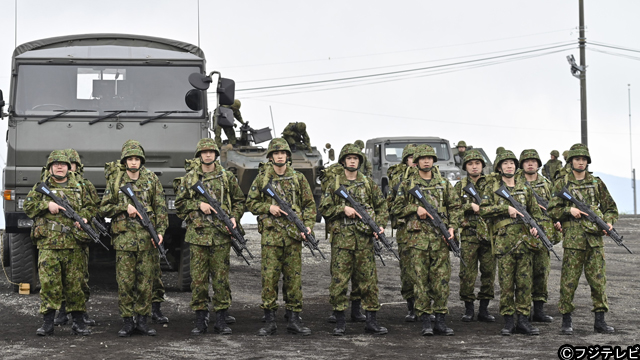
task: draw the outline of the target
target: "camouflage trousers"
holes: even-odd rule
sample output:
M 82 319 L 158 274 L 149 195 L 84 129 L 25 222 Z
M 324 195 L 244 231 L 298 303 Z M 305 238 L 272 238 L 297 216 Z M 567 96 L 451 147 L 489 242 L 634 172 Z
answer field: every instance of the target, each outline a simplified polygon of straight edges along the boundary
M 301 137 L 296 134 L 295 136 L 287 135 L 286 136 L 283 132 L 282 136 L 287 142 L 289 144 L 293 144 L 295 145 L 297 149 L 308 150 L 310 150 L 308 146 L 301 141 L 300 142 L 300 138 Z
M 351 277 L 351 289 L 349 297 L 349 301 L 357 301 L 361 300 L 361 292 L 358 285 L 357 280 L 353 277 Z M 335 254 L 336 248 L 332 246 L 331 249 L 331 259 L 332 259 L 336 256 Z M 330 265 L 330 276 L 332 271 L 332 267 Z
M 603 247 L 596 247 L 585 250 L 571 249 L 565 249 L 563 259 L 560 288 L 560 298 L 558 306 L 560 313 L 564 314 L 573 312 L 575 308 L 573 301 L 580 277 L 584 268 L 584 273 L 591 290 L 591 296 L 593 304 L 592 312 L 608 312 L 608 301 L 606 293 L 606 267 Z
M 401 293 L 403 299 L 414 298 L 414 284 L 412 278 L 410 274 L 411 266 L 411 259 L 409 255 L 409 251 L 405 251 L 406 249 L 406 243 L 402 242 L 397 242 L 398 247 L 398 251 L 400 259 L 399 265 L 400 269 Z
M 82 285 L 84 274 L 82 249 L 62 249 L 58 250 L 46 249 L 40 249 L 38 257 L 38 270 L 41 287 L 40 294 L 41 302 L 39 310 L 42 315 L 59 309 L 63 301 L 66 301 L 66 312 L 82 311 L 86 311 L 84 295 L 82 291 Z
M 532 272 L 532 251 L 526 249 L 522 244 L 522 248 L 516 252 L 515 251 L 505 255 L 497 255 L 498 274 L 500 289 L 500 315 L 513 315 L 517 313 L 529 316 L 531 304 Z
M 236 144 L 237 140 L 236 136 L 235 129 L 234 127 L 226 127 L 216 126 L 214 132 L 214 139 L 219 149 L 222 145 L 221 133 L 223 129 L 224 130 L 226 137 L 227 135 L 228 143 L 231 144 Z
M 84 275 L 83 280 L 81 285 L 83 294 L 85 298 L 85 302 L 88 302 L 90 297 L 89 278 L 89 268 L 88 270 L 89 262 L 89 246 L 84 245 L 82 249 L 83 267 L 84 271 Z
M 158 256 L 156 248 L 151 250 L 131 251 L 116 251 L 116 275 L 118 286 L 118 298 L 119 310 L 121 317 L 131 317 L 135 314 L 144 315 L 151 315 L 152 290 L 154 279 L 154 258 Z
M 494 287 L 496 268 L 495 258 L 492 253 L 491 245 L 488 241 L 472 242 L 465 239 L 464 234 L 461 239 L 461 256 L 467 266 L 460 264 L 459 276 L 460 282 L 460 292 L 459 290 L 460 300 L 467 302 L 472 302 L 476 300 L 489 299 L 494 299 Z M 477 296 L 475 294 L 475 285 L 479 269 L 481 285 L 480 290 Z
M 381 308 L 378 299 L 378 285 L 377 270 L 374 256 L 373 243 L 370 248 L 359 250 L 351 250 L 332 247 L 331 270 L 331 282 L 329 287 L 330 299 L 330 303 L 334 311 L 344 311 L 348 306 L 349 298 L 346 296 L 350 279 L 352 282 L 352 290 L 355 286 L 359 289 L 359 293 L 362 303 L 362 308 L 366 311 L 377 311 Z
M 225 244 L 210 246 L 203 246 L 190 244 L 190 266 L 192 299 L 190 305 L 192 310 L 208 310 L 208 303 L 212 302 L 214 311 L 224 310 L 229 308 L 231 303 L 231 293 L 229 281 L 230 263 L 230 243 L 223 243 Z M 213 291 L 213 297 L 209 297 L 209 288 L 210 278 Z
M 278 288 L 281 274 L 283 278 L 283 288 L 282 286 L 283 298 L 286 303 L 286 309 L 301 313 L 302 309 L 301 257 L 302 243 L 294 240 L 291 245 L 285 246 L 278 246 L 262 245 L 261 257 L 262 297 L 261 309 L 277 310 Z
M 432 314 L 436 313 L 447 314 L 448 310 L 447 304 L 450 291 L 449 283 L 451 275 L 451 267 L 450 263 L 449 252 L 446 247 L 442 247 L 438 250 L 428 249 L 430 250 L 422 250 L 411 246 L 403 251 L 408 252 L 411 262 L 411 269 L 410 273 L 414 284 L 415 298 L 415 303 L 414 308 L 418 317 L 425 313 Z
M 546 303 L 548 298 L 548 279 L 550 268 L 550 253 L 544 248 L 539 251 L 533 252 L 532 267 L 533 278 L 532 285 L 532 301 L 542 301 Z
M 156 249 L 156 252 L 154 258 L 155 262 L 153 272 L 153 283 L 152 298 L 152 302 L 163 302 L 165 301 L 164 297 L 165 291 L 164 285 L 161 278 L 162 278 L 161 263 L 160 265 L 161 260 L 159 254 Z

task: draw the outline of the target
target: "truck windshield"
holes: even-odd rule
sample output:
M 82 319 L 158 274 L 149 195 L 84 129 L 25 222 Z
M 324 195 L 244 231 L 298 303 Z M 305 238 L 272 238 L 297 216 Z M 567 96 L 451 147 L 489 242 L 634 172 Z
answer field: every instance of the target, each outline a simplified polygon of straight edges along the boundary
M 387 161 L 392 162 L 402 162 L 402 154 L 404 147 L 411 143 L 407 142 L 405 143 L 391 143 L 385 145 L 385 157 Z M 450 156 L 450 151 L 448 143 L 432 142 L 410 142 L 413 144 L 426 144 L 434 148 L 438 157 L 438 161 L 445 161 L 449 160 Z
M 81 114 L 87 116 L 106 115 L 105 111 L 122 110 L 136 110 L 126 113 L 126 117 L 148 117 L 158 111 L 165 111 L 169 109 L 182 110 L 186 112 L 170 114 L 166 117 L 174 116 L 198 118 L 202 116 L 202 111 L 191 112 L 185 103 L 184 96 L 192 88 L 188 81 L 188 76 L 192 73 L 201 71 L 197 66 L 130 66 L 111 65 L 105 66 L 83 65 L 20 65 L 18 70 L 15 109 L 17 115 L 49 116 L 59 114 L 59 110 L 70 109 L 86 109 L 92 113 Z

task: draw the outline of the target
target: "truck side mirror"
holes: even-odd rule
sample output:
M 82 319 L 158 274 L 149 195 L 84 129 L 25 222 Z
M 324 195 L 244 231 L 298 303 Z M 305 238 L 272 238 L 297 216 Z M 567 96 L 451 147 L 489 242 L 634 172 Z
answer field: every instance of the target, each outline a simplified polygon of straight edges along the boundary
M 334 149 L 329 149 L 329 153 L 328 156 L 331 161 L 334 161 L 335 159 L 335 153 Z
M 191 110 L 198 111 L 203 109 L 203 92 L 202 90 L 194 89 L 190 89 L 185 96 L 185 102 L 186 104 Z
M 233 105 L 234 101 L 235 91 L 235 81 L 231 79 L 224 78 L 220 78 L 219 85 L 217 89 L 217 92 L 219 96 L 219 101 L 220 105 Z
M 212 80 L 211 76 L 207 76 L 203 74 L 199 73 L 192 73 L 191 75 L 190 73 L 188 80 L 191 85 L 195 88 L 199 90 L 203 90 L 203 91 L 208 89 L 212 81 Z

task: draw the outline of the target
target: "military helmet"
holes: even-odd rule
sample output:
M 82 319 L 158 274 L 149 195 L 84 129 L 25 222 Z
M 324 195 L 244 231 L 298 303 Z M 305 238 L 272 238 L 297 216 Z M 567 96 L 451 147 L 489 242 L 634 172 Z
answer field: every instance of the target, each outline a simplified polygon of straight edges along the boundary
M 234 110 L 239 110 L 241 106 L 241 104 L 240 100 L 236 99 L 235 99 L 232 105 L 230 105 L 230 108 Z
M 563 155 L 564 160 L 566 161 L 568 160 L 568 156 L 569 152 L 568 150 L 565 150 L 562 155 Z
M 145 164 L 145 153 L 143 148 L 139 142 L 135 140 L 127 140 L 122 147 L 121 160 L 121 164 L 125 164 L 125 160 L 129 157 L 136 156 L 141 159 L 141 164 Z
M 364 149 L 364 142 L 361 140 L 356 140 L 353 144 L 359 147 L 361 150 Z
M 409 156 L 413 156 L 418 146 L 419 145 L 413 144 L 409 144 L 404 147 L 402 155 L 402 163 L 406 164 Z
M 413 154 L 414 162 L 415 163 L 417 163 L 420 158 L 423 157 L 432 157 L 434 163 L 437 162 L 438 158 L 434 148 L 426 144 L 422 144 L 417 146 Z
M 348 144 L 345 144 L 341 150 L 338 161 L 339 163 L 343 163 L 343 162 L 347 155 L 354 155 L 358 156 L 359 160 L 359 166 L 363 165 L 364 161 L 364 155 L 359 147 L 354 144 Z
M 199 140 L 194 157 L 196 158 L 200 157 L 200 153 L 205 150 L 210 150 L 215 152 L 216 154 L 216 160 L 220 155 L 220 153 L 216 143 L 214 139 L 208 138 L 204 138 Z
M 496 150 L 496 155 L 500 154 L 501 152 L 505 151 L 505 148 L 501 146 L 502 147 L 498 147 Z
M 494 166 L 494 172 L 496 173 L 500 173 L 499 169 L 502 162 L 509 159 L 513 160 L 517 170 L 519 166 L 519 162 L 518 159 L 515 155 L 511 150 L 502 150 L 504 151 L 500 152 L 496 158 Z
M 456 146 L 457 147 L 467 147 L 467 146 L 466 142 L 461 140 L 461 142 L 460 140 Z
M 568 155 L 567 162 L 571 162 L 573 157 L 579 156 L 583 156 L 587 158 L 587 164 L 591 164 L 591 160 L 588 148 L 585 144 L 577 143 L 572 146 L 568 152 Z
M 531 159 L 536 159 L 538 164 L 538 168 L 542 166 L 542 162 L 537 151 L 534 149 L 526 149 L 521 152 L 519 160 L 519 168 L 523 169 L 523 167 L 522 163 L 526 160 Z
M 275 138 L 273 139 L 272 139 L 268 147 L 267 154 L 267 158 L 269 158 L 272 153 L 276 151 L 286 151 L 289 157 L 291 157 L 291 151 L 289 145 L 285 139 L 283 138 Z
M 296 122 L 296 126 L 295 124 L 296 129 L 300 132 L 305 132 L 306 130 L 306 124 L 303 122 Z
M 50 166 L 55 162 L 62 162 L 67 164 L 69 171 L 71 168 L 71 163 L 67 154 L 64 150 L 55 150 L 50 153 L 50 154 L 47 160 L 46 169 L 50 171 Z
M 560 155 L 558 150 L 552 150 L 550 154 L 551 155 L 555 157 L 556 159 L 559 158 Z
M 465 152 L 465 155 L 463 159 L 462 169 L 466 171 L 466 163 L 472 160 L 479 160 L 482 164 L 483 169 L 486 165 L 485 159 L 484 158 L 478 150 L 472 149 L 470 150 Z

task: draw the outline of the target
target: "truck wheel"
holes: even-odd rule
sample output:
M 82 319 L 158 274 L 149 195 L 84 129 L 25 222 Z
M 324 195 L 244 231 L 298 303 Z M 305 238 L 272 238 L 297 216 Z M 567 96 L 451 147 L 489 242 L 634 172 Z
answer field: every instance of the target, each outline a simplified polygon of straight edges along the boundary
M 2 238 L 2 247 L 1 245 L 0 251 L 2 251 L 2 261 L 4 266 L 7 267 L 10 265 L 10 261 L 9 240 L 8 235 L 7 233 L 3 233 Z
M 35 293 L 39 290 L 40 286 L 37 268 L 37 250 L 33 244 L 31 239 L 28 233 L 13 233 L 8 234 L 11 269 L 11 280 L 15 283 L 29 283 L 31 293 Z M 14 285 L 14 290 L 18 292 L 18 285 Z
M 178 287 L 180 291 L 190 291 L 191 280 L 190 269 L 190 256 L 189 243 L 183 241 L 181 246 L 178 271 Z

